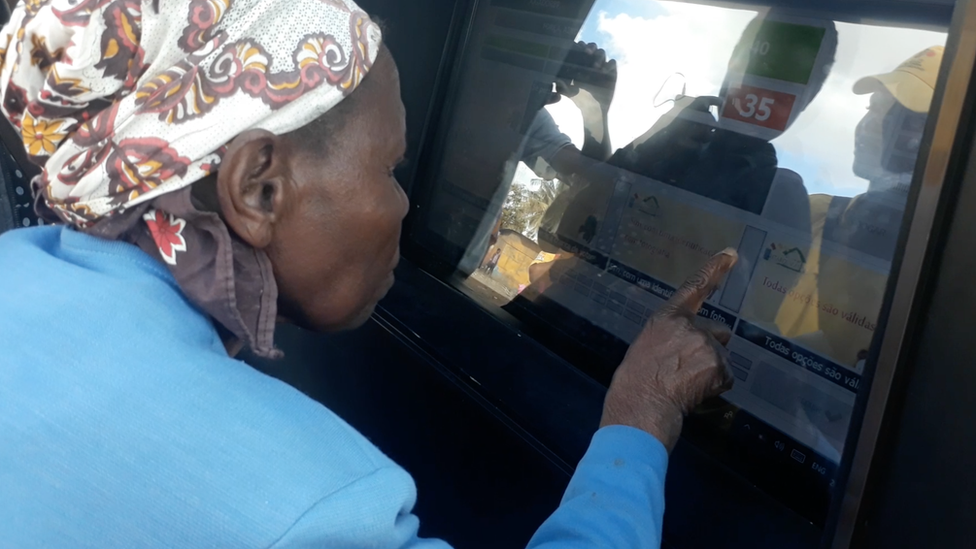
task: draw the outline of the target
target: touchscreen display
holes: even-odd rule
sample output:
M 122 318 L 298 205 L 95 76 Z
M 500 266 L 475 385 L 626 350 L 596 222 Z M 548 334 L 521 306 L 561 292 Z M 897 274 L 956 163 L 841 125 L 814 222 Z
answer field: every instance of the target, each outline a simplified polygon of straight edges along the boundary
M 738 9 L 654 0 L 529 0 L 480 2 L 458 74 L 421 238 L 453 260 L 468 288 L 529 323 L 546 323 L 571 341 L 606 357 L 610 368 L 651 316 L 708 257 L 728 246 L 738 249 L 740 263 L 698 314 L 727 325 L 734 333 L 730 348 L 736 383 L 732 391 L 697 412 L 689 422 L 686 437 L 817 523 L 823 520 L 859 390 L 865 390 L 865 364 L 874 339 L 942 55 L 945 34 L 929 30 L 845 23 L 827 13 L 817 16 L 743 6 Z

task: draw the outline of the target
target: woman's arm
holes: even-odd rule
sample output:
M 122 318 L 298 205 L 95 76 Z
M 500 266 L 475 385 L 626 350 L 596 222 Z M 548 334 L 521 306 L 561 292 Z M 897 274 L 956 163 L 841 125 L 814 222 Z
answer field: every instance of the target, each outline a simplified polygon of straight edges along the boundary
M 664 508 L 664 485 L 668 456 L 664 445 L 646 432 L 628 426 L 608 426 L 597 432 L 569 485 L 560 506 L 536 533 L 529 545 L 529 549 L 610 548 L 655 548 L 660 546 Z
M 705 322 L 696 314 L 738 260 L 734 250 L 726 250 L 718 254 L 677 290 L 636 339 L 616 372 L 607 395 L 601 425 L 569 485 L 560 506 L 535 534 L 529 549 L 652 548 L 660 546 L 664 503 L 664 484 L 668 454 L 679 438 L 684 416 L 705 399 L 731 388 L 733 378 L 725 346 L 732 335 L 727 327 Z M 410 549 L 445 548 L 446 543 L 417 538 L 418 520 L 411 512 L 416 500 L 416 487 L 408 474 L 392 464 L 360 478 L 315 504 L 274 547 L 309 547 L 319 543 L 324 547 Z
M 645 432 L 627 426 L 609 426 L 597 432 L 569 485 L 560 506 L 540 528 L 529 543 L 529 549 L 626 548 L 641 549 L 659 547 L 664 506 L 664 483 L 668 454 L 663 444 Z M 397 467 L 380 469 L 323 498 L 306 511 L 271 549 L 320 547 L 410 549 L 450 549 L 442 540 L 418 538 L 419 519 L 411 512 L 417 497 L 414 484 L 408 473 Z

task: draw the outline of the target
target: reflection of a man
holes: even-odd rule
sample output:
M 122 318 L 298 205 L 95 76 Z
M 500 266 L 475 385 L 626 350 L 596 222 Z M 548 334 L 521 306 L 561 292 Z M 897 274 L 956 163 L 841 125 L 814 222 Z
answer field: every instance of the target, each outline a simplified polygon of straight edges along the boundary
M 865 367 L 872 336 L 883 299 L 886 278 L 838 255 L 838 244 L 860 254 L 888 260 L 892 258 L 929 108 L 931 103 L 943 51 L 942 47 L 934 47 L 917 54 L 891 73 L 863 78 L 854 85 L 854 94 L 871 94 L 869 111 L 856 128 L 854 174 L 869 181 L 868 191 L 854 198 L 819 195 L 811 197 L 813 240 L 807 270 L 794 289 L 798 295 L 814 295 L 813 303 L 788 301 L 780 309 L 776 323 L 781 333 L 861 374 Z M 796 395 L 791 413 L 810 429 L 816 440 L 815 449 L 828 457 L 839 459 L 850 415 L 827 393 L 806 389 L 802 381 L 793 378 L 790 385 L 781 388 L 782 393 Z M 821 246 L 828 241 L 831 251 Z
M 825 240 L 836 242 L 886 260 L 892 259 L 914 169 L 944 50 L 941 46 L 928 49 L 912 57 L 890 73 L 864 78 L 856 83 L 853 91 L 860 95 L 871 94 L 869 111 L 858 125 L 855 137 L 855 158 L 853 168 L 854 174 L 869 181 L 867 192 L 852 199 L 833 197 L 825 209 L 823 204 L 815 204 L 813 214 L 823 218 L 823 232 Z
M 863 78 L 853 87 L 856 94 L 871 94 L 869 110 L 856 129 L 854 173 L 869 181 L 868 191 L 853 198 L 819 195 L 811 198 L 812 216 L 815 244 L 826 243 L 834 249 L 838 245 L 859 254 L 889 261 L 893 258 L 915 165 L 943 54 L 943 47 L 933 47 L 913 56 L 891 73 Z M 817 293 L 821 302 L 830 302 L 857 315 L 853 323 L 815 308 L 807 308 L 796 322 L 807 326 L 800 340 L 828 350 L 836 360 L 849 367 L 864 360 L 864 350 L 870 343 L 881 307 L 887 277 L 866 270 L 826 249 L 816 249 L 810 256 L 819 271 L 801 283 Z M 790 311 L 781 311 L 780 323 L 789 323 Z
M 806 232 L 809 228 L 805 213 L 808 209 L 807 194 L 800 175 L 778 166 L 777 152 L 770 141 L 785 132 L 820 92 L 833 62 L 837 45 L 837 31 L 832 21 L 817 21 L 818 26 L 790 24 L 777 14 L 769 13 L 750 22 L 732 53 L 727 74 L 717 97 L 682 98 L 676 104 L 676 113 L 668 116 L 638 140 L 617 152 L 610 162 L 626 169 L 752 213 L 775 217 L 778 221 Z M 794 96 L 773 92 L 761 98 L 748 89 L 748 79 L 755 74 L 790 79 L 803 89 L 790 102 L 783 100 Z M 803 66 L 808 73 L 798 76 L 784 72 L 784 66 Z M 784 31 L 810 34 L 809 41 L 784 35 Z M 707 112 L 710 107 L 721 107 L 718 122 Z

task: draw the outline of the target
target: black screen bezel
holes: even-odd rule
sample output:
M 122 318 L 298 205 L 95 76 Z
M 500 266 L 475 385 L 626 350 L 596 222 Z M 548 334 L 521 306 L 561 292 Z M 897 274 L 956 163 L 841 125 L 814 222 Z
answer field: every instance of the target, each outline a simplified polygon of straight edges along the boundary
M 530 306 L 517 316 L 482 298 L 478 293 L 460 284 L 450 257 L 457 259 L 462 250 L 426 228 L 424 205 L 430 203 L 437 186 L 435 176 L 441 165 L 449 120 L 457 107 L 456 102 L 460 65 L 470 45 L 470 32 L 474 22 L 473 16 L 483 0 L 461 1 L 460 19 L 452 36 L 457 40 L 456 45 L 449 44 L 442 65 L 441 84 L 428 121 L 417 169 L 413 174 L 411 199 L 414 205 L 404 225 L 405 229 L 401 246 L 404 256 L 424 271 L 447 283 L 470 299 L 474 305 L 494 317 L 515 332 L 517 337 L 527 336 L 563 359 L 568 367 L 582 372 L 606 387 L 626 349 L 626 344 L 610 336 L 600 351 L 580 342 L 579 337 L 562 327 L 533 314 Z M 721 466 L 726 467 L 775 496 L 780 503 L 820 527 L 826 523 L 831 494 L 825 491 L 814 494 L 802 493 L 784 487 L 784 481 L 794 477 L 773 467 L 758 466 L 741 452 L 735 453 L 736 443 L 714 429 L 712 425 L 693 418 L 687 422 L 683 438 L 709 454 Z M 904 2 L 892 2 L 887 17 L 881 17 L 884 8 L 876 4 L 867 7 L 876 20 L 896 25 L 946 30 L 953 6 L 935 6 Z M 867 12 L 849 13 L 859 8 L 848 3 L 830 2 L 816 11 L 832 11 L 837 21 L 861 22 Z M 741 7 L 765 7 L 760 5 L 725 2 L 699 2 L 705 4 Z M 780 7 L 800 7 L 804 2 L 787 0 L 776 4 Z M 909 207 L 902 230 L 907 231 L 911 211 Z

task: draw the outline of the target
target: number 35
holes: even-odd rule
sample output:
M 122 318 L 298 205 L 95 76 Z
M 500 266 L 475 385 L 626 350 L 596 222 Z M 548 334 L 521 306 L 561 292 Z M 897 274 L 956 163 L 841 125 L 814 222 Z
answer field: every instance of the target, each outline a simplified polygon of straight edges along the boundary
M 754 118 L 758 121 L 767 121 L 772 114 L 771 109 L 775 102 L 772 98 L 765 97 L 761 99 L 756 95 L 751 93 L 744 96 L 745 108 L 742 107 L 742 102 L 739 97 L 734 100 L 734 105 L 741 116 L 745 118 Z

